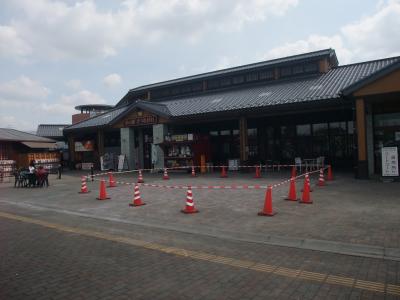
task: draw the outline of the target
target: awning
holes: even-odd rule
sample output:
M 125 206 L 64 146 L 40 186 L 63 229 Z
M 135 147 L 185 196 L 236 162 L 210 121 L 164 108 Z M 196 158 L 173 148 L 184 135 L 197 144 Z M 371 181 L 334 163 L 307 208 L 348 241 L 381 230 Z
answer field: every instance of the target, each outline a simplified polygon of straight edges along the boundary
M 30 148 L 35 149 L 55 149 L 56 147 L 56 143 L 46 142 L 21 142 L 21 143 Z

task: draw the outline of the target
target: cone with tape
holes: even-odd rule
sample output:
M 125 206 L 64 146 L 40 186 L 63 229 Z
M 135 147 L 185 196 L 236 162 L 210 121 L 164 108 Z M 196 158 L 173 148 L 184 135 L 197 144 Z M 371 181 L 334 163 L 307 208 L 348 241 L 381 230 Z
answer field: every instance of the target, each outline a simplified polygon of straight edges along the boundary
M 187 214 L 197 213 L 200 211 L 196 209 L 194 205 L 192 190 L 190 186 L 189 186 L 187 190 L 186 204 L 184 209 L 181 210 L 181 212 Z
M 223 178 L 227 178 L 228 176 L 226 171 L 226 167 L 224 166 L 223 165 L 221 169 L 221 173 L 220 177 Z
M 293 178 L 297 176 L 297 174 L 296 167 L 294 166 L 292 166 L 291 174 L 291 178 Z
M 87 187 L 86 181 L 86 177 L 84 176 L 82 176 L 81 179 L 81 189 L 79 193 L 81 194 L 88 193 L 89 193 L 89 191 Z
M 292 201 L 297 201 L 301 199 L 297 198 L 296 191 L 296 186 L 295 177 L 292 177 L 290 180 L 290 186 L 288 196 L 285 200 Z
M 310 194 L 310 190 L 309 177 L 308 173 L 306 173 L 305 178 L 303 191 L 302 196 L 300 203 L 307 204 L 311 204 L 314 202 L 311 199 Z
M 113 188 L 111 187 L 116 187 L 117 185 L 115 180 L 114 179 L 112 172 L 107 173 L 109 174 L 109 183 L 108 187 Z
M 95 198 L 98 200 L 104 200 L 111 199 L 107 196 L 106 189 L 106 183 L 104 179 L 103 178 L 100 182 L 100 186 L 99 197 Z
M 192 177 L 196 177 L 196 174 L 194 166 L 192 166 L 191 171 L 191 175 Z
M 254 178 L 257 178 L 255 179 L 260 178 L 261 178 L 261 175 L 260 166 L 256 166 L 255 169 L 255 174 Z
M 134 197 L 132 203 L 128 203 L 130 204 L 128 205 L 133 207 L 145 205 L 146 203 L 143 202 L 140 195 L 139 185 L 137 184 L 135 184 L 134 191 Z
M 166 169 L 165 167 L 163 175 L 163 180 L 169 180 L 169 176 L 167 171 L 167 167 Z
M 313 192 L 313 189 L 311 187 L 311 182 L 310 177 L 308 173 L 306 173 L 307 177 L 306 175 L 305 178 L 304 184 L 308 183 L 306 184 L 308 184 L 308 188 L 309 192 Z M 301 191 L 302 193 L 304 190 L 304 185 L 303 188 Z
M 265 198 L 263 210 L 258 213 L 259 216 L 273 216 L 277 213 L 273 211 L 272 204 L 272 186 L 268 186 L 268 189 L 267 187 Z
M 331 165 L 328 165 L 327 181 L 331 181 L 335 179 L 333 179 L 332 169 Z
M 143 174 L 142 176 L 142 172 L 139 168 L 138 174 L 138 178 L 137 183 L 144 183 Z
M 318 186 L 325 186 L 324 172 L 322 168 L 320 170 L 318 182 Z

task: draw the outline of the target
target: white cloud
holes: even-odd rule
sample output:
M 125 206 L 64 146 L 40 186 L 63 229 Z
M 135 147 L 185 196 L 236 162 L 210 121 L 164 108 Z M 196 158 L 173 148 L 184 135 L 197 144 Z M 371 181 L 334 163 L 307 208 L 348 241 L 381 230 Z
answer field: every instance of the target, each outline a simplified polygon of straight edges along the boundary
M 89 104 L 103 104 L 107 102 L 99 95 L 90 91 L 86 90 L 82 90 L 78 92 L 70 95 L 63 95 L 59 98 L 57 102 L 53 103 L 48 103 L 44 102 L 40 104 L 40 108 L 44 111 L 49 113 L 61 115 L 66 116 L 70 116 L 75 112 L 74 107 L 78 105 Z
M 70 2 L 43 0 L 16 0 L 9 3 L 17 10 L 21 12 L 21 17 L 12 20 L 6 27 L 7 34 L 3 34 L 9 37 L 17 47 L 15 54 L 24 57 L 50 58 L 56 60 L 67 58 L 80 58 L 84 59 L 113 56 L 123 47 L 134 44 L 138 39 L 142 43 L 159 41 L 160 39 L 175 36 L 192 43 L 197 41 L 207 32 L 216 30 L 225 31 L 239 30 L 247 23 L 263 21 L 271 16 L 281 16 L 289 9 L 297 5 L 298 0 L 221 0 L 217 1 L 209 0 L 149 0 L 145 1 L 125 0 L 114 10 L 100 11 L 93 0 L 86 0 Z
M 302 53 L 327 48 L 332 48 L 336 50 L 339 60 L 342 64 L 391 56 L 400 55 L 400 18 L 400 0 L 393 0 L 378 4 L 378 10 L 371 16 L 365 17 L 358 21 L 342 27 L 340 31 L 334 36 L 311 35 L 306 39 L 290 42 L 275 48 L 267 52 L 264 58 L 273 58 Z
M 76 79 L 72 79 L 65 82 L 65 86 L 69 88 L 70 89 L 74 90 L 78 90 L 80 89 L 82 84 L 80 80 Z
M 8 26 L 0 26 L 0 57 L 7 57 L 5 58 L 11 57 L 20 60 L 24 57 L 30 55 L 32 51 L 31 47 L 19 36 L 15 28 Z
M 9 81 L 0 83 L 0 106 L 3 110 L 7 105 L 12 106 L 18 106 L 24 103 L 33 103 L 37 101 L 45 100 L 49 94 L 50 90 L 39 82 L 32 79 L 26 76 L 21 76 L 14 80 Z
M 121 83 L 122 80 L 120 75 L 115 73 L 113 73 L 108 75 L 103 78 L 103 83 L 108 87 L 112 87 L 110 88 L 117 86 Z

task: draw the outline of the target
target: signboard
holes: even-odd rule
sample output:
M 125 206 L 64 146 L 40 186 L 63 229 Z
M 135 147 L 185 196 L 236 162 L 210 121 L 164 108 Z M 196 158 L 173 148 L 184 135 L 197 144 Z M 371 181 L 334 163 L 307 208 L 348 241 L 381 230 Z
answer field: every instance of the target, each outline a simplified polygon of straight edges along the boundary
M 129 166 L 128 168 L 128 162 L 126 158 L 126 155 L 119 155 L 118 158 L 118 171 L 127 170 L 128 170 Z
M 398 159 L 398 148 L 396 147 L 383 147 L 382 150 L 382 176 L 399 176 Z
M 138 117 L 131 119 L 129 119 L 125 121 L 125 126 L 134 126 L 143 125 L 156 124 L 158 120 L 157 121 L 157 116 L 151 115 L 145 115 L 143 116 Z
M 104 155 L 100 157 L 101 170 L 103 171 L 106 170 L 113 170 L 115 169 L 114 164 L 114 154 L 112 153 L 105 153 Z
M 94 141 L 92 140 L 89 140 L 85 141 L 76 141 L 74 145 L 75 147 L 75 151 L 78 152 L 83 152 L 94 151 Z

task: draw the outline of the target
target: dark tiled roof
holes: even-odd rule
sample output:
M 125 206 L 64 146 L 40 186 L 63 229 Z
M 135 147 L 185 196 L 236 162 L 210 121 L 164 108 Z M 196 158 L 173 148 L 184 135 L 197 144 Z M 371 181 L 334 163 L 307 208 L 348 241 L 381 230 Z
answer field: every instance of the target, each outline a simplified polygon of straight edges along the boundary
M 324 74 L 321 74 L 310 77 L 299 79 L 273 81 L 267 84 L 231 90 L 211 92 L 195 96 L 185 97 L 168 101 L 156 102 L 138 101 L 131 105 L 114 109 L 102 115 L 97 116 L 66 128 L 66 130 L 98 126 L 104 126 L 112 123 L 121 118 L 134 108 L 139 107 L 145 110 L 147 109 L 154 113 L 174 118 L 218 112 L 233 111 L 251 108 L 260 108 L 283 104 L 289 104 L 323 100 L 337 99 L 342 97 L 342 91 L 346 88 L 386 70 L 399 62 L 400 62 L 400 57 L 390 58 L 342 66 L 334 68 Z
M 215 71 L 175 79 L 156 83 L 137 87 L 138 88 L 131 89 L 130 92 L 134 92 L 138 91 L 145 90 L 152 88 L 156 88 L 168 85 L 181 83 L 194 80 L 207 78 L 209 77 L 222 75 L 248 70 L 267 67 L 274 66 L 282 64 L 291 63 L 294 61 L 299 61 L 299 62 L 317 58 L 317 57 L 328 56 L 334 56 L 337 65 L 337 61 L 335 51 L 332 49 L 325 49 L 322 50 L 296 55 L 254 63 Z
M 275 105 L 339 98 L 343 89 L 371 75 L 400 60 L 400 57 L 342 66 L 332 69 L 327 73 L 307 78 L 273 82 L 269 84 L 236 90 L 231 90 L 183 98 L 170 101 L 159 102 L 167 107 L 171 113 L 171 117 L 177 117 L 224 111 L 263 107 Z
M 32 134 L 13 129 L 5 128 L 0 128 L 0 141 L 7 141 L 28 142 L 55 142 L 54 140 L 42 137 Z
M 40 124 L 37 129 L 36 134 L 36 135 L 44 137 L 63 137 L 63 129 L 70 125 L 64 124 Z
M 64 131 L 66 131 L 83 128 L 97 127 L 101 127 L 107 125 L 111 123 L 127 110 L 130 106 L 122 106 L 124 107 L 120 107 L 112 109 L 106 112 L 99 115 L 93 117 L 89 119 L 85 120 L 64 128 Z

